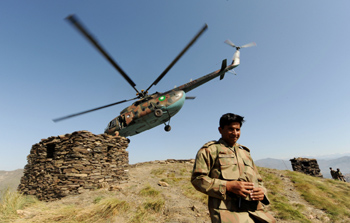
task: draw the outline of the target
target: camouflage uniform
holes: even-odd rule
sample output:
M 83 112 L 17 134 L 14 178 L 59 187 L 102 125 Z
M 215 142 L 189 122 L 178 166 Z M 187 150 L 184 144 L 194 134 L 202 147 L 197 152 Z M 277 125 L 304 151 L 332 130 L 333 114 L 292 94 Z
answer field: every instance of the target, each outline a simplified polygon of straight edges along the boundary
M 340 171 L 338 167 L 336 172 L 337 178 L 338 180 L 346 182 L 346 181 L 343 175 Z
M 337 171 L 334 171 L 331 167 L 330 170 L 330 174 L 331 172 L 332 179 L 337 179 L 336 172 Z
M 262 184 L 262 180 L 254 163 L 250 155 L 249 149 L 237 143 L 232 147 L 228 146 L 222 138 L 218 141 L 212 141 L 206 144 L 198 151 L 191 179 L 193 186 L 199 191 L 203 192 L 209 196 L 208 205 L 212 223 L 221 222 L 239 223 L 242 222 L 277 222 L 269 213 L 265 212 L 263 204 L 269 204 L 266 194 L 266 190 Z M 245 199 L 233 193 L 226 191 L 226 181 L 233 180 L 251 182 L 263 188 L 265 195 L 264 200 L 260 201 L 252 201 L 248 195 Z

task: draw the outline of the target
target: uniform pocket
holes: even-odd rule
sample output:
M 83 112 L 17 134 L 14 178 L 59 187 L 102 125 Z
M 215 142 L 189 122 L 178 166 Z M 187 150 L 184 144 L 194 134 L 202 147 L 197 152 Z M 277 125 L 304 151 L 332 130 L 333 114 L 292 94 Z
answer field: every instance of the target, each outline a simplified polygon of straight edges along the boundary
M 252 168 L 253 168 L 253 164 L 251 160 L 247 159 L 243 159 L 243 161 L 245 165 L 246 166 Z
M 223 179 L 232 180 L 238 179 L 239 175 L 239 171 L 237 165 L 237 159 L 236 159 L 234 154 L 218 154 L 221 172 Z
M 236 164 L 237 160 L 235 158 L 235 154 L 218 154 L 220 165 L 221 166 L 233 165 Z
M 248 159 L 243 159 L 244 165 L 244 171 L 246 178 L 247 176 L 247 181 L 253 182 L 255 183 L 259 182 L 257 180 L 257 176 L 254 170 L 252 161 Z

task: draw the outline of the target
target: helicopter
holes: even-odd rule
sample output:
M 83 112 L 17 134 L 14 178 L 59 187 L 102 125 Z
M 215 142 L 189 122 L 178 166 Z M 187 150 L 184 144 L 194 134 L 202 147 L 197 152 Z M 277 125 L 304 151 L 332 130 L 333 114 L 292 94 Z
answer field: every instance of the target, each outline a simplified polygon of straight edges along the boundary
M 237 49 L 233 56 L 231 64 L 227 65 L 227 60 L 225 59 L 222 61 L 220 69 L 182 85 L 174 88 L 163 93 L 157 92 L 149 95 L 148 91 L 161 80 L 186 51 L 192 46 L 208 27 L 206 23 L 179 54 L 148 88 L 140 91 L 135 87 L 136 85 L 131 79 L 92 36 L 78 19 L 75 15 L 69 15 L 66 19 L 92 43 L 96 48 L 111 64 L 122 76 L 136 92 L 136 97 L 120 101 L 92 109 L 58 118 L 52 121 L 57 122 L 70 118 L 112 106 L 130 101 L 137 100 L 121 111 L 120 115 L 110 121 L 104 132 L 110 135 L 121 136 L 125 137 L 132 136 L 153 128 L 164 123 L 164 130 L 168 132 L 171 130 L 170 121 L 171 117 L 178 113 L 182 107 L 186 99 L 193 99 L 196 97 L 187 97 L 186 93 L 215 78 L 220 76 L 221 81 L 227 72 L 232 70 L 240 64 L 240 49 L 257 45 L 253 42 L 242 46 L 237 46 L 229 40 L 226 40 L 225 43 Z

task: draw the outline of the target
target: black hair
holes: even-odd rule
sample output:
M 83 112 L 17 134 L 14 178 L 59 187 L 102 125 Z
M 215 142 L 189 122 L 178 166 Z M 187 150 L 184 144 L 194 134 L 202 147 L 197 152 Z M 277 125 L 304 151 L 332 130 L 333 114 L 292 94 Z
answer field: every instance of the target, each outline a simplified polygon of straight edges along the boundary
M 224 128 L 224 126 L 228 125 L 234 122 L 238 122 L 240 125 L 241 127 L 244 121 L 244 117 L 231 113 L 226 113 L 228 114 L 225 114 L 221 116 L 219 124 L 221 128 Z

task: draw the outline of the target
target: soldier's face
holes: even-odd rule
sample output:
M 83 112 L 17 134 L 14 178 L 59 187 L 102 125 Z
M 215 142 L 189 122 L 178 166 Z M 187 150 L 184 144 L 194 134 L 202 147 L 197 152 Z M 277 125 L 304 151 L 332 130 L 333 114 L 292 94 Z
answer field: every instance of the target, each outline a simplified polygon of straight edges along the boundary
M 224 128 L 219 127 L 219 131 L 221 134 L 222 139 L 230 146 L 232 146 L 236 143 L 240 136 L 241 132 L 241 128 L 239 123 L 238 122 L 234 122 L 228 125 L 225 125 Z

